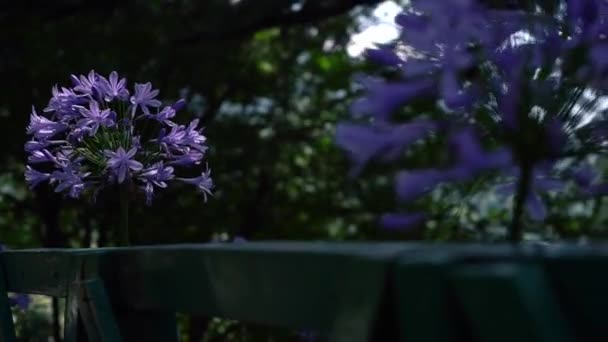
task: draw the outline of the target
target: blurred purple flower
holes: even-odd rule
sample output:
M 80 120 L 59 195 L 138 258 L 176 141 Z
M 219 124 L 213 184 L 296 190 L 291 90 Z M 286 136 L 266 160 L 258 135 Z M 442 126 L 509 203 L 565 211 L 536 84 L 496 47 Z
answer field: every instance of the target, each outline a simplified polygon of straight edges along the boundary
M 404 171 L 398 173 L 396 179 L 396 191 L 399 199 L 406 202 L 415 200 L 431 191 L 440 184 L 451 180 L 451 174 L 448 170 L 428 169 L 424 169 L 420 170 Z
M 374 158 L 384 161 L 390 161 L 396 159 L 403 150 L 410 145 L 428 136 L 432 131 L 436 129 L 436 124 L 427 120 L 418 120 L 410 123 L 397 125 L 389 125 L 381 123 L 371 126 L 352 123 L 340 123 L 336 129 L 336 144 L 349 152 L 350 156 L 354 163 L 354 167 L 353 174 L 357 174 L 367 162 Z
M 547 167 L 543 166 L 534 169 L 531 181 L 530 189 L 528 193 L 528 197 L 525 201 L 525 207 L 530 218 L 536 221 L 542 221 L 546 218 L 547 210 L 539 194 L 547 192 L 558 192 L 563 190 L 566 184 L 563 180 L 550 176 L 548 173 Z M 517 184 L 514 182 L 508 182 L 497 186 L 496 189 L 497 193 L 501 195 L 510 196 L 515 194 Z M 515 171 L 516 179 L 519 178 L 519 173 Z
M 171 107 L 174 111 L 179 111 L 185 108 L 186 106 L 186 100 L 184 99 L 180 99 L 174 103 Z
M 380 218 L 380 222 L 381 226 L 389 230 L 401 230 L 413 228 L 419 226 L 424 223 L 427 217 L 425 213 L 386 213 Z
M 433 80 L 427 79 L 405 83 L 389 83 L 376 79 L 369 78 L 361 80 L 367 91 L 367 96 L 357 100 L 352 104 L 351 111 L 354 116 L 371 115 L 380 120 L 388 120 L 396 109 L 400 106 L 406 104 L 410 101 L 419 97 L 427 96 L 433 93 L 435 84 Z
M 16 294 L 10 297 L 9 298 L 9 303 L 11 306 L 15 306 L 22 310 L 27 310 L 29 307 L 31 303 L 31 298 L 29 295 L 23 294 Z
M 511 150 L 504 148 L 500 148 L 490 152 L 483 151 L 480 145 L 477 137 L 472 129 L 468 128 L 458 132 L 451 137 L 450 142 L 458 162 L 451 168 L 451 180 L 458 181 L 465 181 L 478 176 L 479 174 L 487 171 L 504 169 L 513 165 Z

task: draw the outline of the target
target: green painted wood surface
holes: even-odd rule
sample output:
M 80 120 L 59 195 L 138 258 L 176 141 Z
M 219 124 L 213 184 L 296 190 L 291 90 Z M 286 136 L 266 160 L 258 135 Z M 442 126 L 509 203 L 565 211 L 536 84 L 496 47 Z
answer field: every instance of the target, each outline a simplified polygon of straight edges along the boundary
M 300 330 L 316 330 L 326 333 L 332 341 L 482 341 L 515 339 L 526 341 L 522 336 L 533 336 L 527 341 L 608 341 L 608 329 L 602 319 L 608 300 L 605 290 L 608 286 L 608 245 L 586 246 L 533 246 L 417 244 L 382 243 L 301 243 L 267 242 L 258 243 L 186 245 L 78 250 L 44 250 L 10 251 L 0 253 L 5 279 L 6 290 L 68 297 L 65 334 L 69 341 L 80 341 L 84 330 L 77 320 L 84 319 L 91 338 L 104 341 L 134 341 L 145 332 L 147 341 L 176 341 L 175 311 L 192 312 Z M 492 316 L 498 309 L 514 316 L 506 324 L 515 328 L 509 330 Z M 551 331 L 550 326 L 555 323 L 560 327 Z M 506 273 L 505 264 L 512 268 Z
M 481 342 L 571 342 L 575 341 L 554 293 L 545 276 L 545 272 L 538 263 L 494 263 L 470 265 L 455 268 L 450 271 L 450 281 L 456 290 L 456 295 L 470 323 L 475 340 Z
M 406 342 L 413 341 L 444 342 L 471 341 L 471 334 L 463 318 L 462 309 L 458 307 L 452 288 L 448 281 L 448 272 L 461 263 L 478 260 L 499 260 L 525 254 L 530 255 L 534 254 L 534 249 L 526 248 L 514 248 L 508 245 L 450 244 L 427 244 L 424 248 L 403 253 L 399 259 L 394 278 L 398 316 L 398 322 L 400 341 Z
M 110 250 L 80 249 L 42 249 L 36 250 L 7 251 L 2 252 L 7 281 L 7 287 L 9 291 L 65 297 L 70 283 L 81 271 L 82 257 L 85 255 L 103 253 Z
M 386 279 L 391 264 L 400 253 L 413 247 L 401 244 L 342 244 L 314 243 L 248 243 L 244 244 L 222 244 L 199 246 L 173 246 L 153 248 L 138 248 L 115 253 L 113 265 L 119 265 L 119 279 L 126 280 L 120 286 L 126 302 L 139 309 L 196 312 L 234 319 L 297 329 L 307 329 L 327 332 L 333 341 L 367 341 L 372 332 L 374 320 L 380 307 Z
M 608 341 L 608 324 L 606 320 L 606 311 L 608 307 L 608 296 L 606 290 L 608 286 L 608 249 L 601 245 L 584 248 L 574 248 L 570 246 L 556 246 L 548 248 L 544 260 L 544 265 L 556 291 L 560 296 L 560 302 L 563 306 L 568 320 L 575 330 L 574 332 L 578 341 Z

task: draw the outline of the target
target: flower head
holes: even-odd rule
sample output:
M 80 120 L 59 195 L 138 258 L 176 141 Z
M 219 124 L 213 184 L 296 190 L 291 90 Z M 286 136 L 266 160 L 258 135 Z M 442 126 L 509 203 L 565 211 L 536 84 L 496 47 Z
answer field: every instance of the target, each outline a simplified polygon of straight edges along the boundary
M 73 87 L 53 87 L 51 100 L 41 115 L 33 108 L 26 131 L 30 137 L 23 147 L 28 154 L 25 176 L 27 184 L 32 188 L 48 182 L 55 190 L 76 198 L 87 192 L 96 193 L 110 184 L 133 184 L 146 195 L 146 201 L 150 203 L 157 189 L 165 189 L 175 178 L 175 168 L 196 167 L 201 164 L 207 149 L 206 138 L 202 133 L 198 120 L 194 120 L 187 125 L 178 125 L 172 121 L 180 110 L 185 107 L 185 100 L 179 100 L 152 115 L 149 108 L 160 108 L 161 102 L 156 97 L 159 91 L 152 89 L 151 83 L 137 84 L 131 97 L 126 80 L 113 71 L 107 78 L 92 71 L 85 76 L 72 75 Z M 211 194 L 212 183 L 207 169 L 199 178 L 180 178 L 185 182 L 195 184 L 204 195 L 205 199 Z
M 518 213 L 524 204 L 533 219 L 542 220 L 548 213 L 538 193 L 561 189 L 567 178 L 572 178 L 585 195 L 608 194 L 608 186 L 587 170 L 564 172 L 550 176 L 544 165 L 575 156 L 583 156 L 590 151 L 605 151 L 608 122 L 603 115 L 594 116 L 591 123 L 580 125 L 581 117 L 590 117 L 586 111 L 595 111 L 594 103 L 608 91 L 608 18 L 599 14 L 608 8 L 606 0 L 568 1 L 561 3 L 558 10 L 539 5 L 533 10 L 511 10 L 491 8 L 485 2 L 477 0 L 412 0 L 411 5 L 394 18 L 401 31 L 400 38 L 393 43 L 366 51 L 368 59 L 388 69 L 391 80 L 373 76 L 359 77 L 365 94 L 351 105 L 351 113 L 359 122 L 339 123 L 336 132 L 336 143 L 347 151 L 353 162 L 353 171 L 359 171 L 363 165 L 371 161 L 395 161 L 416 141 L 424 139 L 434 146 L 445 146 L 448 153 L 438 153 L 437 164 L 416 170 L 404 170 L 397 173 L 395 187 L 398 198 L 403 201 L 415 201 L 442 184 L 450 182 L 467 182 L 483 175 L 514 178 L 508 185 L 502 186 L 501 192 L 513 191 L 520 178 L 525 178 L 529 188 L 517 191 Z M 407 226 L 423 219 L 421 214 L 386 214 L 382 220 L 387 227 Z M 597 93 L 596 100 L 587 100 L 587 92 Z M 432 120 L 420 125 L 421 115 Z M 420 115 L 415 114 L 419 104 L 423 105 Z M 517 175 L 511 175 L 513 169 L 519 170 Z

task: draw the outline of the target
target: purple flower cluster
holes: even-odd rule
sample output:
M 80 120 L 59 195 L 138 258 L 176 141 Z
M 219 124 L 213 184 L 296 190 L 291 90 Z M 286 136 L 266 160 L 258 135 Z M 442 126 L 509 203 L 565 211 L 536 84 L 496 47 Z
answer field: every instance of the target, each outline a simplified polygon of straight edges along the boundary
M 528 177 L 523 202 L 531 219 L 543 220 L 548 212 L 537 193 L 562 190 L 567 180 L 574 180 L 581 193 L 601 195 L 607 186 L 589 182 L 589 173 L 558 170 L 554 166 L 556 161 L 570 155 L 580 156 L 606 144 L 604 139 L 598 139 L 606 125 L 602 118 L 579 126 L 581 115 L 594 106 L 582 103 L 584 90 L 591 90 L 597 94 L 606 94 L 608 86 L 608 2 L 604 0 L 568 0 L 552 12 L 541 6 L 531 6 L 532 10 L 489 8 L 477 0 L 412 0 L 411 5 L 395 18 L 395 23 L 401 27 L 401 37 L 396 43 L 366 51 L 368 59 L 388 69 L 393 76 L 388 80 L 372 77 L 363 78 L 365 95 L 353 103 L 351 110 L 357 122 L 342 123 L 337 127 L 336 142 L 350 154 L 356 174 L 370 161 L 394 161 L 403 155 L 406 149 L 419 141 L 447 137 L 449 151 L 449 162 L 430 169 L 401 171 L 396 178 L 396 194 L 404 202 L 416 200 L 443 183 L 468 181 L 492 170 L 508 182 L 499 186 L 499 193 L 516 195 L 522 178 Z M 423 212 L 385 214 L 380 221 L 388 228 L 406 227 L 419 224 L 426 219 Z M 441 115 L 421 114 L 405 123 L 399 109 L 422 100 L 432 101 Z M 595 139 L 582 136 L 580 132 L 590 133 Z
M 71 76 L 73 88 L 55 87 L 48 105 L 40 115 L 33 107 L 26 133 L 32 138 L 25 145 L 25 150 L 28 154 L 25 178 L 31 188 L 45 182 L 51 184 L 57 192 L 65 193 L 76 199 L 87 189 L 99 189 L 110 184 L 135 184 L 145 194 L 148 204 L 152 201 L 156 189 L 166 188 L 170 180 L 196 186 L 204 195 L 205 201 L 211 193 L 213 186 L 209 169 L 202 169 L 201 176 L 192 178 L 177 177 L 174 173 L 184 168 L 201 167 L 207 149 L 206 138 L 202 133 L 198 120 L 194 120 L 187 126 L 177 124 L 172 120 L 178 111 L 184 107 L 186 101 L 180 100 L 172 105 L 163 107 L 161 101 L 157 99 L 159 91 L 152 88 L 151 83 L 135 84 L 132 96 L 127 86 L 126 80 L 113 71 L 107 78 L 92 71 L 87 75 Z

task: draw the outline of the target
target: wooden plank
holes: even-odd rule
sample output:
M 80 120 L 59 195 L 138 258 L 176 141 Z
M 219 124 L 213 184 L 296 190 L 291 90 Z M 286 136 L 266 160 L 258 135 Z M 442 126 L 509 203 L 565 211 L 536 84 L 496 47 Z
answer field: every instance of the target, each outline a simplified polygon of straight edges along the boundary
M 117 251 L 107 266 L 117 268 L 120 275 L 115 279 L 121 289 L 122 300 L 137 309 L 195 312 L 245 321 L 292 328 L 328 332 L 333 341 L 367 341 L 370 337 L 385 287 L 387 274 L 390 266 L 401 252 L 413 248 L 403 244 L 342 244 L 320 243 L 245 243 L 241 244 L 218 244 L 183 246 L 143 247 Z
M 573 326 L 577 340 L 584 341 L 608 341 L 608 326 L 605 319 L 605 313 L 608 306 L 608 297 L 605 292 L 608 287 L 608 248 L 604 248 L 600 245 L 592 246 L 583 247 L 559 246 L 549 248 L 543 264 L 547 271 L 547 275 L 560 299 L 561 303 L 566 310 L 567 318 Z
M 3 252 L 3 260 L 5 268 L 7 280 L 7 287 L 9 291 L 53 296 L 58 297 L 65 297 L 69 286 L 70 282 L 80 270 L 80 254 L 97 253 L 93 251 L 83 250 L 56 249 L 58 250 L 32 250 L 10 251 Z
M 80 291 L 80 287 L 76 279 L 69 287 L 66 298 L 65 312 L 64 317 L 64 342 L 78 342 L 83 339 L 79 337 L 84 334 L 78 330 L 82 328 L 79 324 L 78 297 L 78 291 Z
M 546 279 L 543 271 L 537 264 L 529 263 L 492 263 L 494 264 L 470 265 L 456 268 L 450 272 L 450 279 L 456 290 L 460 305 L 464 310 L 476 341 L 483 342 L 571 342 L 575 341 L 555 296 Z
M 98 279 L 91 279 L 82 281 L 78 292 L 79 310 L 82 315 L 85 328 L 90 342 L 118 342 L 122 341 L 121 335 L 117 324 L 114 317 L 114 314 L 102 282 Z

